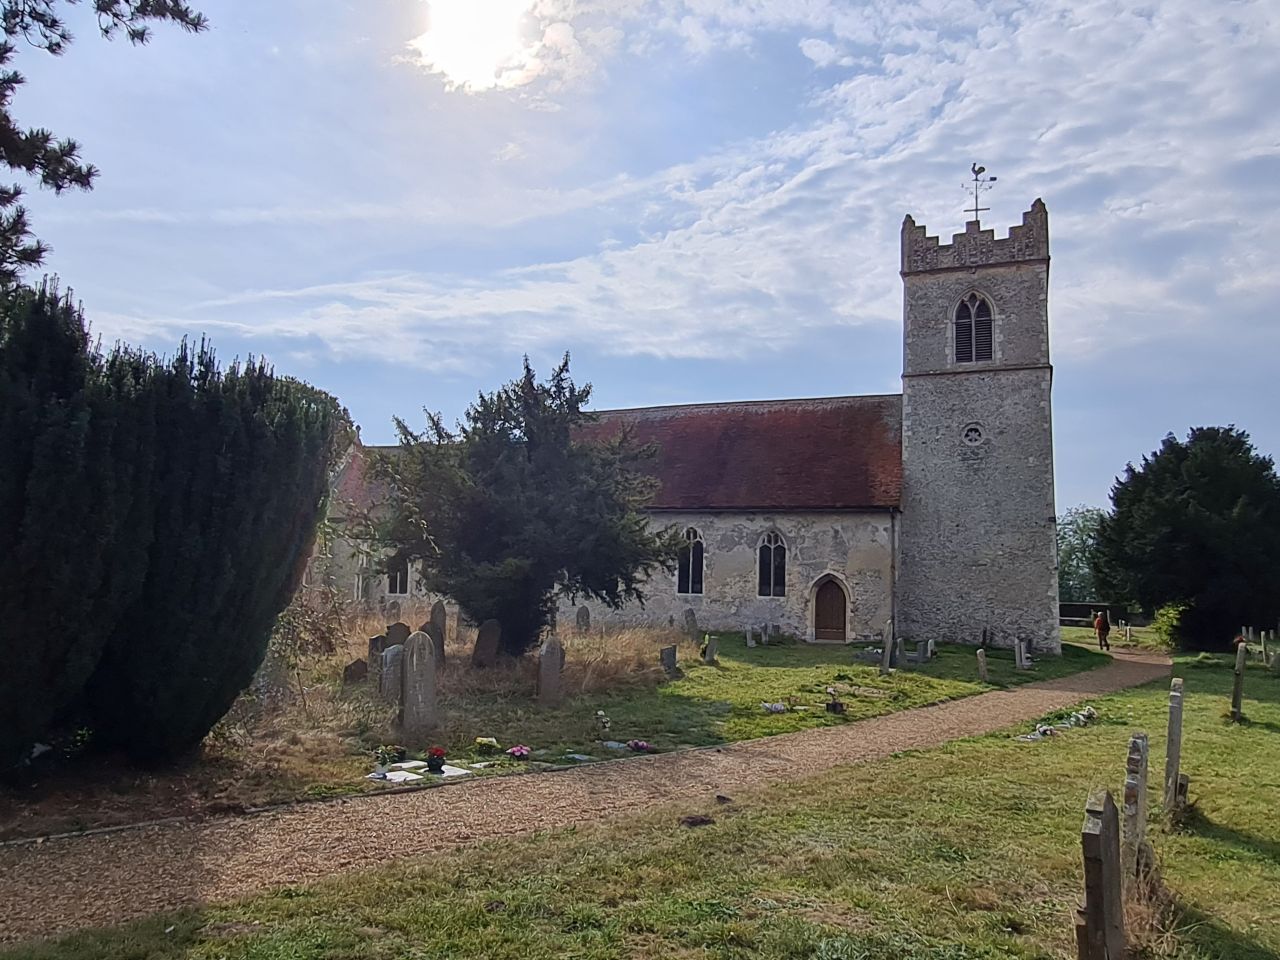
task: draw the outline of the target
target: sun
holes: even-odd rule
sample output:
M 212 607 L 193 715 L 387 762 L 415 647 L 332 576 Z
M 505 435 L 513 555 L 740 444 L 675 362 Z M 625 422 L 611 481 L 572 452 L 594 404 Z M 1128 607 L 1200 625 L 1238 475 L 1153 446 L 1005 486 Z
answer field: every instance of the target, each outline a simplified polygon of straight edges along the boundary
M 450 88 L 475 92 L 522 83 L 536 53 L 537 41 L 526 34 L 527 17 L 536 0 L 429 0 L 429 29 L 409 44 L 421 55 L 424 64 L 430 72 L 441 74 Z

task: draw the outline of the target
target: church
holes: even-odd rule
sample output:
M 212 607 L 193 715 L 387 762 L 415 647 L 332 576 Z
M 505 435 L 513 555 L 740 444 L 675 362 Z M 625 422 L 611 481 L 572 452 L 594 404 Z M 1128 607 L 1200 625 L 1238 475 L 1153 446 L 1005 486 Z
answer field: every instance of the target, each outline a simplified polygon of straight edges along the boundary
M 680 528 L 685 542 L 675 572 L 648 587 L 646 602 L 615 611 L 590 603 L 591 622 L 696 624 L 706 631 L 769 627 L 810 642 L 842 643 L 894 636 L 1010 646 L 1019 638 L 1041 653 L 1060 653 L 1048 323 L 1048 224 L 1046 206 L 1038 199 L 1003 239 L 974 219 L 946 245 L 907 215 L 901 231 L 901 274 L 904 287 L 902 392 L 898 394 L 665 406 L 600 412 L 591 434 L 601 438 L 630 425 L 637 440 L 659 446 L 654 472 L 661 485 L 650 508 L 653 524 Z M 385 606 L 415 591 L 407 570 L 379 576 L 361 572 L 352 554 L 355 597 Z M 358 456 L 339 474 L 336 499 L 365 500 Z M 561 608 L 559 622 L 574 622 L 575 609 Z

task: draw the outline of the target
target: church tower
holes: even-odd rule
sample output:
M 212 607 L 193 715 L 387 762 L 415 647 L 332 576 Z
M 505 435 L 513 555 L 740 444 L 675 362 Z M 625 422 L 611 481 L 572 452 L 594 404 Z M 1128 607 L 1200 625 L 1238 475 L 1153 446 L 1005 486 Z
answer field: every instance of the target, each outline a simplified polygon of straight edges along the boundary
M 978 643 L 987 629 L 994 645 L 1009 646 L 1023 638 L 1040 651 L 1060 652 L 1048 328 L 1048 218 L 1039 198 L 1001 240 L 974 219 L 945 246 L 907 215 L 901 233 L 901 273 L 904 284 L 904 361 L 902 415 L 903 481 L 899 549 L 897 634 L 907 638 Z

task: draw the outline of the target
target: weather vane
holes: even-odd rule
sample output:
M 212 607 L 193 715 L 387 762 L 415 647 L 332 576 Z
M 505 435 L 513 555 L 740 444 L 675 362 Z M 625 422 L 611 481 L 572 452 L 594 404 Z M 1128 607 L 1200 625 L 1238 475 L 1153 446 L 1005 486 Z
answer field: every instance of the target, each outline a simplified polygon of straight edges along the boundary
M 973 214 L 974 221 L 980 220 L 979 213 L 989 211 L 990 208 L 980 207 L 979 202 L 981 193 L 990 189 L 990 185 L 998 181 L 996 176 L 983 177 L 986 167 L 973 163 L 971 169 L 972 175 L 973 207 L 965 211 Z M 966 186 L 966 191 L 970 188 Z

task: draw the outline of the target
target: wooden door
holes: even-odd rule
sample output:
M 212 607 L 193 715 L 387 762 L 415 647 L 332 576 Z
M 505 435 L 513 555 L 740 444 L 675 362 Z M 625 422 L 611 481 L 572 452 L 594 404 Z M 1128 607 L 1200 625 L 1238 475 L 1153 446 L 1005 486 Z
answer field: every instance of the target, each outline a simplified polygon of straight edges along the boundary
M 815 639 L 819 641 L 833 641 L 844 642 L 846 638 L 846 622 L 847 600 L 844 590 L 839 583 L 833 580 L 828 580 L 819 587 L 815 601 Z

